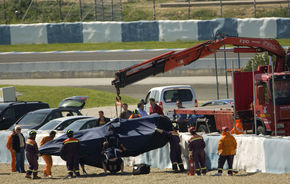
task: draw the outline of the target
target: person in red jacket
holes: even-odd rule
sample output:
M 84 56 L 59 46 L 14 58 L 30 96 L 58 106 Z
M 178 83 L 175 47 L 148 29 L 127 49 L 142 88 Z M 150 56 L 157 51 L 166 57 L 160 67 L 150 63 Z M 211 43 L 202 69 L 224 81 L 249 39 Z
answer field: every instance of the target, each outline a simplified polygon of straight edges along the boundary
M 192 160 L 194 161 L 196 174 L 201 176 L 201 172 L 203 175 L 206 175 L 206 163 L 204 147 L 205 149 L 205 143 L 202 136 L 196 134 L 196 131 L 194 127 L 190 127 L 189 132 L 190 132 L 192 136 L 189 141 L 188 143 L 188 147 L 190 155 L 189 155 Z
M 158 105 L 156 103 L 154 98 L 150 98 L 149 100 L 150 104 L 150 114 L 156 113 L 160 115 L 164 115 L 162 108 Z
M 12 147 L 12 138 L 15 133 L 15 130 L 13 129 L 12 133 L 9 135 L 7 140 L 6 145 L 7 149 L 10 151 L 11 157 L 11 170 L 12 172 L 16 172 L 16 165 L 15 152 Z
M 31 174 L 33 174 L 33 179 L 39 179 L 41 178 L 37 176 L 38 170 L 38 157 L 40 156 L 37 144 L 35 140 L 36 136 L 36 132 L 34 131 L 30 131 L 28 139 L 27 138 L 25 149 L 26 153 L 26 157 L 28 161 L 29 165 L 29 168 L 26 173 L 26 178 L 31 178 Z
M 42 157 L 45 162 L 45 167 L 43 171 L 44 176 L 51 177 L 52 172 L 51 174 L 52 163 L 53 164 L 52 160 L 52 156 L 50 155 L 42 155 Z M 40 143 L 40 147 L 41 146 L 54 139 L 54 138 L 56 134 L 56 132 L 54 131 L 50 131 L 49 136 L 45 136 L 41 139 Z
M 66 133 L 67 137 L 68 137 L 63 143 L 63 145 L 61 149 L 61 158 L 66 161 L 66 165 L 68 170 L 68 174 L 67 178 L 73 178 L 73 172 L 75 173 L 76 177 L 78 177 L 80 176 L 79 169 L 79 157 L 80 157 L 79 153 L 80 147 L 79 140 L 73 137 L 73 132 L 72 130 L 68 130 Z
M 222 175 L 223 167 L 226 160 L 227 162 L 229 167 L 228 171 L 228 175 L 231 176 L 233 175 L 232 167 L 233 163 L 234 155 L 236 154 L 237 144 L 235 138 L 229 133 L 229 129 L 226 127 L 222 127 L 222 137 L 219 141 L 217 150 L 217 154 L 219 154 L 218 167 L 218 173 L 217 173 L 214 175 L 218 176 Z

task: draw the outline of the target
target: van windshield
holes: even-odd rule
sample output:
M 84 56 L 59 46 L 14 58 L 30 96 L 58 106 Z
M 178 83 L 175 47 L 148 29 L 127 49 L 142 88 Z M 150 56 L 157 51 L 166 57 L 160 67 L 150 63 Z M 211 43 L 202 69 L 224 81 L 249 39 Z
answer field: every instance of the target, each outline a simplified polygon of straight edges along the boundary
M 169 90 L 165 91 L 164 96 L 164 100 L 166 103 L 175 102 L 178 100 L 179 100 L 183 101 L 181 102 L 192 101 L 193 97 L 191 90 L 187 89 L 172 89 L 174 90 Z

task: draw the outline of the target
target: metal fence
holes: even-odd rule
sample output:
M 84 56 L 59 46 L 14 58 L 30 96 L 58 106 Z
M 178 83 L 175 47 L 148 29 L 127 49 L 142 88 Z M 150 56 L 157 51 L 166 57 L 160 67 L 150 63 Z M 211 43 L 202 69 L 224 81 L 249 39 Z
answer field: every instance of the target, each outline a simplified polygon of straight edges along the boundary
M 227 14 L 226 7 L 244 6 L 251 9 L 251 13 L 245 16 L 252 17 L 260 17 L 264 15 L 257 15 L 258 9 L 262 12 L 266 9 L 271 12 L 274 7 L 278 8 L 278 13 L 272 13 L 268 16 L 275 17 L 290 17 L 290 0 L 277 0 L 273 1 L 265 0 L 227 1 L 223 0 L 211 1 L 202 1 L 184 0 L 184 2 L 172 3 L 165 3 L 154 0 L 103 0 L 0 0 L 0 24 L 27 23 L 54 22 L 101 21 L 126 21 L 167 19 L 168 20 L 204 19 L 207 19 L 219 17 L 233 17 L 240 18 L 232 13 L 233 14 Z M 201 10 L 207 7 L 207 10 L 201 11 Z

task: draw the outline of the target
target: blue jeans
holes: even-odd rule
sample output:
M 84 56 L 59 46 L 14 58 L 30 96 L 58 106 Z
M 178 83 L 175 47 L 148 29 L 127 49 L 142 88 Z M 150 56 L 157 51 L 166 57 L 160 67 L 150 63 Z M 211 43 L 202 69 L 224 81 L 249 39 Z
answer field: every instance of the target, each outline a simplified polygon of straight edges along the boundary
M 20 150 L 18 153 L 17 151 L 15 155 L 16 159 L 16 171 L 19 172 L 25 172 L 24 165 L 24 161 L 25 157 L 24 148 L 20 148 Z

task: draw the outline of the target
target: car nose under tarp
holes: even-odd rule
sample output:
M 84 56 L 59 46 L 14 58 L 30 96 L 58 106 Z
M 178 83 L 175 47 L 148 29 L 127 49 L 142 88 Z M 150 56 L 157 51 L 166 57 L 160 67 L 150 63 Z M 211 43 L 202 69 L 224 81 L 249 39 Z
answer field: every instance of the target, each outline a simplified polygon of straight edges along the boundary
M 120 120 L 116 119 L 100 127 L 93 128 L 79 131 L 75 132 L 74 135 L 75 138 L 79 139 L 80 143 L 80 162 L 84 164 L 98 167 L 102 168 L 102 157 L 101 153 L 102 149 L 102 145 L 105 140 L 104 136 L 105 137 L 108 133 L 109 126 L 111 125 L 115 126 L 115 133 L 119 135 L 120 141 L 127 149 L 123 156 L 125 157 L 132 156 L 136 156 L 145 152 L 159 148 L 164 146 L 168 142 L 168 138 L 162 135 L 155 132 L 155 128 L 163 129 L 169 131 L 172 129 L 171 121 L 166 117 L 155 114 L 146 117 L 128 120 Z M 67 138 L 66 135 L 63 135 L 44 145 L 39 149 L 41 154 L 54 155 L 60 156 L 60 150 L 62 146 L 63 141 Z

